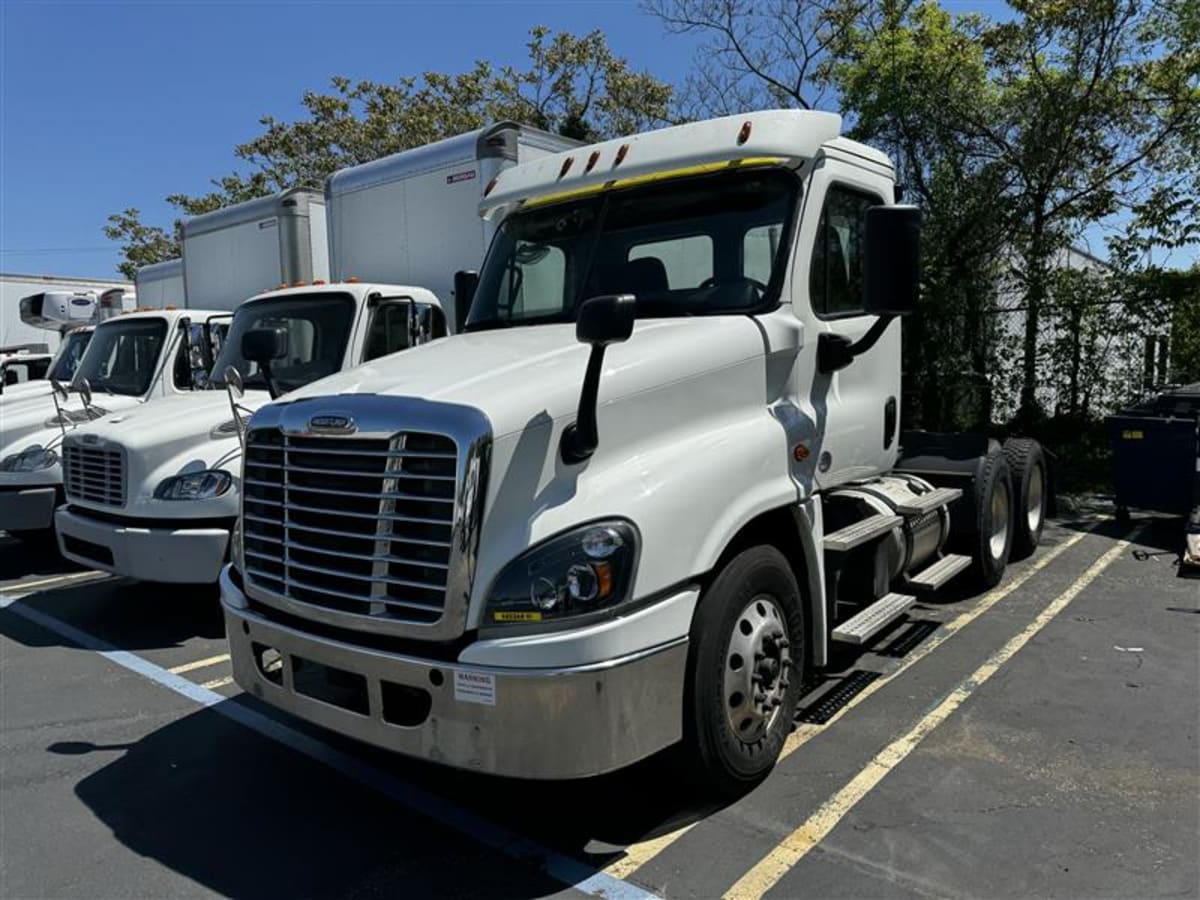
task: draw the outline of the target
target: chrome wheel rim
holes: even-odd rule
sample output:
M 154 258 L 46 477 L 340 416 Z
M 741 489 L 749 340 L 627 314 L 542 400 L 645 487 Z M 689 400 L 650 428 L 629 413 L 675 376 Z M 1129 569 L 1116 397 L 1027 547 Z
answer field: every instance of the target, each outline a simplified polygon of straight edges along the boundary
M 1036 534 L 1041 525 L 1044 512 L 1044 478 L 1041 466 L 1034 465 L 1028 475 L 1028 485 L 1026 507 L 1026 518 L 1028 529 L 1031 534 Z
M 997 561 L 1003 557 L 1008 542 L 1009 520 L 1009 511 L 1010 505 L 1008 487 L 1001 481 L 996 481 L 991 499 L 991 532 L 989 542 L 989 548 L 992 558 Z
M 770 729 L 778 716 L 788 687 L 792 660 L 784 619 L 774 599 L 764 594 L 753 598 L 735 620 L 725 660 L 723 700 L 728 723 L 734 735 L 743 742 L 750 743 L 760 740 Z

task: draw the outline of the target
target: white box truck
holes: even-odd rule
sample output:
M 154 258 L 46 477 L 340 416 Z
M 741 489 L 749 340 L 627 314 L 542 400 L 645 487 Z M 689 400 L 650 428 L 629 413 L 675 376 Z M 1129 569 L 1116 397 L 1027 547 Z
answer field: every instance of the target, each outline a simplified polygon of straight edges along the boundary
M 452 327 L 444 310 L 453 309 L 451 291 L 455 270 L 477 268 L 482 259 L 484 234 L 477 212 L 487 184 L 501 169 L 577 143 L 507 122 L 333 174 L 326 189 L 333 266 L 344 280 L 265 292 L 239 306 L 230 333 L 214 368 L 214 387 L 222 388 L 227 367 L 237 370 L 242 387 L 238 416 L 247 415 L 271 399 L 340 370 L 369 371 L 382 357 L 444 335 Z M 65 439 L 67 503 L 56 515 L 61 550 L 68 558 L 129 577 L 166 582 L 215 583 L 224 561 L 240 497 L 238 424 L 223 391 L 214 390 L 154 403 L 118 419 L 101 420 L 76 430 Z M 89 454 L 101 450 L 121 459 L 122 491 L 100 495 L 84 489 Z M 188 272 L 193 271 L 190 246 L 184 245 Z M 280 357 L 256 358 L 265 346 Z M 440 296 L 422 286 L 436 285 Z
M 135 275 L 136 292 L 139 304 L 144 307 L 163 308 L 169 306 L 181 307 L 187 305 L 184 287 L 183 258 L 176 258 L 144 266 L 138 269 Z
M 252 295 L 298 282 L 329 279 L 328 250 L 324 196 L 318 191 L 297 188 L 267 197 L 258 198 L 184 220 L 182 227 L 182 247 L 184 292 L 187 305 L 231 309 Z
M 763 778 L 784 746 L 807 671 L 827 664 L 832 642 L 872 642 L 925 592 L 969 568 L 983 585 L 998 581 L 1013 550 L 1026 552 L 1038 541 L 1045 504 L 1045 461 L 1029 441 L 1010 454 L 981 437 L 900 432 L 900 318 L 917 305 L 919 213 L 895 202 L 894 167 L 883 153 L 840 136 L 840 117 L 826 112 L 769 111 L 688 124 L 562 152 L 503 171 L 481 210 L 501 220 L 478 279 L 464 333 L 311 385 L 260 409 L 247 425 L 240 524 L 220 586 L 235 679 L 246 692 L 306 720 L 391 750 L 452 766 L 526 778 L 569 778 L 604 773 L 676 744 L 708 787 L 733 794 Z

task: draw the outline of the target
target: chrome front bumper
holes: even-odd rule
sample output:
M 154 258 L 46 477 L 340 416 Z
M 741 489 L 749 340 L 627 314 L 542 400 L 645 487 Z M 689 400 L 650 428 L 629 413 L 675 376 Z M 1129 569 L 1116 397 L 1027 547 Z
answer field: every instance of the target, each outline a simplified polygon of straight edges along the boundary
M 97 519 L 63 507 L 54 514 L 60 552 L 68 559 L 123 576 L 149 581 L 188 584 L 212 584 L 218 580 L 228 546 L 230 530 L 218 527 L 202 528 L 170 527 L 158 528 L 138 527 Z M 179 525 L 186 526 L 186 520 L 180 520 Z
M 54 522 L 54 513 L 58 500 L 58 489 L 53 486 L 41 486 L 24 489 L 0 491 L 0 531 L 35 531 L 51 527 Z
M 626 766 L 681 740 L 687 638 L 620 659 L 575 668 L 529 669 L 469 666 L 372 649 L 302 632 L 268 620 L 248 608 L 247 599 L 225 569 L 220 576 L 221 593 L 235 681 L 246 691 L 305 720 L 392 751 L 464 769 L 529 779 L 560 779 L 590 776 Z M 276 666 L 261 664 L 266 649 L 278 654 Z

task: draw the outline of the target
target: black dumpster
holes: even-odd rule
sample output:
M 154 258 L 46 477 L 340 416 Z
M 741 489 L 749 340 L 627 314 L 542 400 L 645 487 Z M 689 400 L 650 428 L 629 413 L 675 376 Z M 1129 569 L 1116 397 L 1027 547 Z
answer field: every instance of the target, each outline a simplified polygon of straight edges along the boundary
M 1125 516 L 1130 508 L 1187 516 L 1200 504 L 1200 383 L 1165 392 L 1142 404 L 1107 418 L 1106 425 L 1112 448 L 1112 474 L 1118 513 Z

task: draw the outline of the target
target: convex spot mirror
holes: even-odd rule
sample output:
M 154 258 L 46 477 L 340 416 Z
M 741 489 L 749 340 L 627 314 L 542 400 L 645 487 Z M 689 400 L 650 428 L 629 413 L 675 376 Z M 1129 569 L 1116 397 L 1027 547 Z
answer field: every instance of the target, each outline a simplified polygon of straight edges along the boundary
M 225 383 L 229 391 L 234 397 L 234 399 L 240 399 L 244 394 L 244 389 L 243 380 L 239 370 L 234 365 L 229 365 L 224 369 L 223 378 Z
M 580 307 L 576 323 L 576 337 L 579 342 L 595 346 L 604 346 L 625 341 L 631 336 L 635 319 L 636 305 L 635 295 L 630 294 L 596 296 L 585 301 Z
M 262 364 L 285 358 L 288 353 L 289 344 L 287 331 L 282 328 L 262 328 L 249 330 L 243 335 L 241 349 L 243 358 L 251 362 Z
M 865 213 L 864 306 L 868 314 L 883 316 L 904 316 L 917 311 L 919 295 L 921 211 L 911 204 L 869 207 Z
M 83 402 L 85 406 L 90 406 L 92 398 L 92 391 L 89 380 L 86 378 L 79 379 L 78 389 Z
M 57 380 L 52 378 L 51 381 L 52 392 L 58 399 L 62 403 L 66 403 L 69 398 L 67 387 Z

